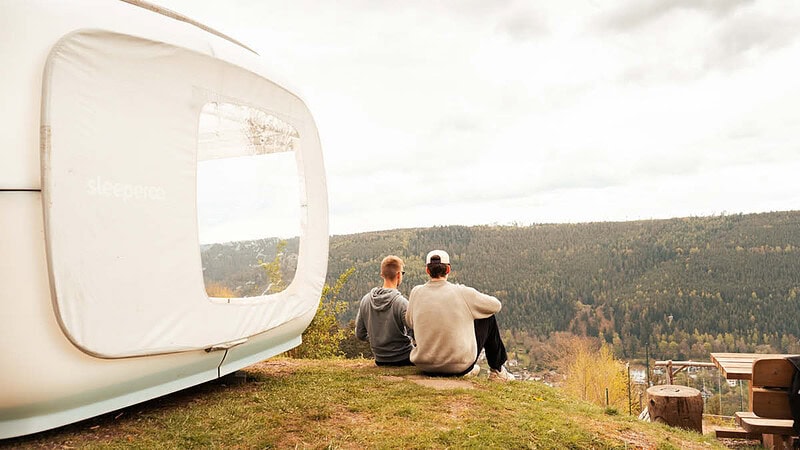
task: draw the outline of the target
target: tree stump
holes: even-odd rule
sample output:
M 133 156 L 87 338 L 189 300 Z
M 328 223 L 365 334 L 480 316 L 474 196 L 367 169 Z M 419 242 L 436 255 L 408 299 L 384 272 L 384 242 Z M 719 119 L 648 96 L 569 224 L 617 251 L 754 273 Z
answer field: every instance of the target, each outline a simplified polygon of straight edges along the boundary
M 702 424 L 703 402 L 700 391 L 686 386 L 674 385 L 660 385 L 647 388 L 649 417 L 652 422 L 658 422 L 702 433 Z

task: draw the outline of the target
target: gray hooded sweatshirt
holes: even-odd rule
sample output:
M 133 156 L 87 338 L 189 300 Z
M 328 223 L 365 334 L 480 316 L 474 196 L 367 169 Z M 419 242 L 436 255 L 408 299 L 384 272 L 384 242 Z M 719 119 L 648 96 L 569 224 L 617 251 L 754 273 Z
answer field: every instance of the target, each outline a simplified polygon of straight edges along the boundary
M 406 327 L 404 319 L 408 304 L 408 300 L 396 289 L 388 289 L 381 287 L 376 287 L 362 298 L 356 320 L 356 337 L 363 341 L 368 341 L 377 362 L 397 362 L 408 358 L 412 348 L 410 335 L 410 330 Z

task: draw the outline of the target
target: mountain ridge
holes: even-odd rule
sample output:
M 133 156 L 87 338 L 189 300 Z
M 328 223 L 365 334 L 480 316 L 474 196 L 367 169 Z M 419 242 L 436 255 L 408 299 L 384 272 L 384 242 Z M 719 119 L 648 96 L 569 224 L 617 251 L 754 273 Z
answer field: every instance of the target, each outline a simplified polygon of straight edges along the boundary
M 455 225 L 375 231 L 331 236 L 327 282 L 332 285 L 338 276 L 351 267 L 356 269 L 338 295 L 349 306 L 339 319 L 345 324 L 355 316 L 356 305 L 365 293 L 380 283 L 379 265 L 382 258 L 391 253 L 405 259 L 406 275 L 400 289 L 407 296 L 413 286 L 427 281 L 423 260 L 428 251 L 438 247 L 450 252 L 453 270 L 450 280 L 468 285 L 499 298 L 504 306 L 498 317 L 501 327 L 523 335 L 545 337 L 557 331 L 600 338 L 613 345 L 619 357 L 643 356 L 646 348 L 669 359 L 707 357 L 709 351 L 755 351 L 759 349 L 791 353 L 800 351 L 800 321 L 795 320 L 800 304 L 800 211 L 612 222 L 590 222 L 578 224 L 491 225 L 469 226 Z M 288 262 L 297 257 L 297 239 L 288 242 L 284 257 Z M 277 242 L 269 241 L 269 248 L 261 255 L 272 259 Z M 220 251 L 232 246 L 212 247 Z M 233 260 L 226 253 L 221 260 Z

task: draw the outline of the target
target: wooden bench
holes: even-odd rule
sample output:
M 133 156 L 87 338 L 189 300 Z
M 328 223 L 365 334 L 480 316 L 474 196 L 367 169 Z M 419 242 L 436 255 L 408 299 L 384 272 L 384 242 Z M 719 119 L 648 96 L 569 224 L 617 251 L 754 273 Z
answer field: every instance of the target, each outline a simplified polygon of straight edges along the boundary
M 727 427 L 715 427 L 714 430 L 716 438 L 721 439 L 733 439 L 760 440 L 762 439 L 762 434 L 760 433 L 749 432 L 740 427 L 735 428 Z
M 749 400 L 750 412 L 736 412 L 737 424 L 750 433 L 763 433 L 763 445 L 768 448 L 779 449 L 791 449 L 795 433 L 792 427 L 793 423 L 788 398 L 788 392 L 795 369 L 791 363 L 784 358 L 766 358 L 753 361 Z

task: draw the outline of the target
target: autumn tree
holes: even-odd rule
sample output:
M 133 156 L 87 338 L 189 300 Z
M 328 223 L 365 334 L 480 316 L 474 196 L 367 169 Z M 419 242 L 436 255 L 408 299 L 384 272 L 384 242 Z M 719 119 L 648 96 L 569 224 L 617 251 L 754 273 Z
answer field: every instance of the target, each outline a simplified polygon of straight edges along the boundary
M 628 406 L 627 381 L 627 375 L 625 364 L 614 358 L 612 350 L 607 344 L 601 343 L 598 350 L 596 343 L 589 339 L 575 338 L 572 342 L 567 364 L 565 390 L 574 397 L 602 406 L 610 407 L 620 410 L 627 410 Z

